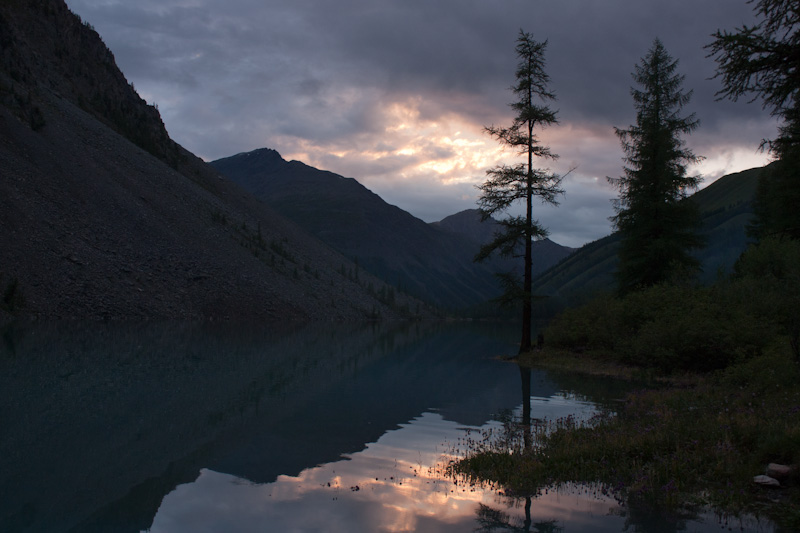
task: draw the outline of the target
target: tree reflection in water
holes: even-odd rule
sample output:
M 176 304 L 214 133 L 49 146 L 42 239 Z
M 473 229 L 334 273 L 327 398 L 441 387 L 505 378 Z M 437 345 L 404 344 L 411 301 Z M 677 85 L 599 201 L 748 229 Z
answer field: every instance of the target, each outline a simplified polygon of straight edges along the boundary
M 673 533 L 685 531 L 707 532 L 735 528 L 742 532 L 773 532 L 775 527 L 767 521 L 761 522 L 757 517 L 744 516 L 728 520 L 701 509 L 666 509 L 654 506 L 642 501 L 623 501 L 612 499 L 602 483 L 592 485 L 567 483 L 556 487 L 539 487 L 536 492 L 510 499 L 506 502 L 507 508 L 520 507 L 524 504 L 524 517 L 499 510 L 483 503 L 479 504 L 475 512 L 478 526 L 475 531 L 484 532 L 502 531 L 507 532 L 544 533 L 565 531 L 560 521 L 546 515 L 551 511 L 552 496 L 571 494 L 577 496 L 572 511 L 587 512 L 578 508 L 593 499 L 607 503 L 605 520 L 584 524 L 584 528 L 567 519 L 571 532 L 576 527 L 581 531 L 630 531 L 654 533 Z M 491 441 L 495 443 L 494 449 L 513 454 L 531 450 L 537 443 L 537 437 L 551 429 L 547 421 L 532 416 L 531 368 L 519 366 L 522 399 L 519 417 L 507 412 L 502 418 L 502 435 L 487 434 L 484 450 Z M 540 517 L 548 518 L 534 522 L 532 508 L 536 502 Z M 562 389 L 570 389 L 569 384 L 557 379 Z M 621 523 L 615 521 L 612 517 L 622 519 Z M 577 500 L 583 500 L 583 504 L 578 504 Z M 569 504 L 564 502 L 567 509 Z
M 533 524 L 531 516 L 532 498 L 529 494 L 525 499 L 525 515 L 521 525 L 518 525 L 519 519 L 513 518 L 508 514 L 480 503 L 476 511 L 476 519 L 480 527 L 475 531 L 488 532 L 501 530 L 505 531 L 529 533 L 533 531 L 539 533 L 552 533 L 564 531 L 555 520 L 544 521 Z M 533 445 L 533 439 L 531 405 L 531 368 L 519 365 L 522 401 L 522 412 L 519 425 L 523 435 L 523 446 L 525 451 L 530 450 Z
M 525 499 L 525 518 L 520 526 L 520 519 L 512 517 L 508 514 L 485 505 L 480 504 L 476 512 L 477 516 L 476 519 L 479 525 L 476 531 L 481 532 L 508 531 L 508 532 L 541 533 L 555 533 L 564 531 L 563 527 L 559 526 L 556 520 L 543 521 L 532 524 L 531 511 L 532 500 L 530 496 Z

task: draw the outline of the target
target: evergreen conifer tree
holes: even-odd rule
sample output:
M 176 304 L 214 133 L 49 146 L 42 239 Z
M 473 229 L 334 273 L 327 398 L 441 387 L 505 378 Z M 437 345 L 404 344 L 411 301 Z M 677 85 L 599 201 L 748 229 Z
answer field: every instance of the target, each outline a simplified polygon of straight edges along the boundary
M 760 20 L 755 26 L 743 26 L 734 32 L 718 31 L 713 35 L 714 41 L 707 47 L 718 63 L 717 77 L 722 79 L 724 88 L 717 93 L 720 97 L 735 100 L 744 95 L 763 100 L 764 107 L 784 121 L 775 140 L 763 142 L 778 159 L 760 178 L 755 205 L 756 221 L 750 229 L 753 236 L 760 238 L 772 235 L 785 236 L 800 239 L 800 138 L 800 4 L 795 0 L 750 0 Z
M 520 354 L 531 349 L 532 290 L 532 239 L 544 239 L 549 232 L 533 217 L 534 196 L 545 203 L 557 205 L 557 197 L 564 192 L 560 187 L 563 176 L 535 167 L 533 162 L 538 159 L 556 159 L 557 155 L 541 143 L 534 131 L 557 123 L 556 115 L 545 103 L 556 98 L 548 88 L 549 78 L 544 69 L 545 65 L 544 54 L 548 42 L 536 42 L 530 34 L 520 30 L 515 51 L 519 60 L 516 71 L 516 83 L 510 88 L 518 99 L 510 105 L 517 112 L 513 123 L 507 128 L 491 126 L 485 130 L 500 142 L 525 157 L 526 161 L 518 164 L 497 166 L 487 171 L 488 179 L 478 187 L 480 191 L 478 202 L 483 221 L 499 213 L 506 213 L 515 202 L 524 202 L 525 215 L 509 216 L 499 221 L 501 228 L 491 243 L 484 246 L 476 257 L 479 262 L 496 251 L 505 256 L 517 256 L 519 246 L 523 248 L 524 273 L 522 283 L 512 274 L 500 275 L 506 291 L 502 300 L 509 301 L 522 299 L 522 330 Z
M 676 73 L 677 61 L 670 56 L 660 40 L 656 39 L 651 49 L 636 67 L 633 77 L 639 88 L 630 89 L 636 111 L 636 124 L 626 129 L 614 128 L 625 153 L 624 176 L 607 179 L 621 191 L 615 203 L 616 215 L 610 218 L 623 237 L 619 253 L 618 283 L 621 294 L 696 273 L 700 264 L 690 253 L 703 244 L 696 232 L 700 220 L 695 204 L 684 200 L 699 183 L 699 178 L 687 175 L 687 165 L 701 160 L 686 147 L 681 135 L 690 133 L 699 126 L 695 115 L 681 116 L 681 110 L 690 101 L 691 91 L 685 93 L 682 88 L 684 77 Z

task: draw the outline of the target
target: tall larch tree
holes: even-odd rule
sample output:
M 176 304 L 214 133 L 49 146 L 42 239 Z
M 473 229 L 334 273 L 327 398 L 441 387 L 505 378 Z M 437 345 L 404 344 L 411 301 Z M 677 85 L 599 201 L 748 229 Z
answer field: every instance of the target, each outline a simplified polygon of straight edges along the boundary
M 753 26 L 744 26 L 732 32 L 718 31 L 713 35 L 714 41 L 707 46 L 718 65 L 716 77 L 722 80 L 723 89 L 718 92 L 718 97 L 736 100 L 744 95 L 754 100 L 761 99 L 765 109 L 782 120 L 777 139 L 763 142 L 778 159 L 761 177 L 754 207 L 756 218 L 750 233 L 757 238 L 772 236 L 800 238 L 800 135 L 800 3 L 795 0 L 750 0 L 760 21 Z
M 534 197 L 545 203 L 557 205 L 557 197 L 564 193 L 560 186 L 563 176 L 535 166 L 535 162 L 542 160 L 554 160 L 558 157 L 536 137 L 536 130 L 558 123 L 554 112 L 546 103 L 555 99 L 555 95 L 548 89 L 549 77 L 545 71 L 544 55 L 547 43 L 534 40 L 530 34 L 520 30 L 515 51 L 519 60 L 516 71 L 516 83 L 510 88 L 518 100 L 510 104 L 517 116 L 509 127 L 488 126 L 486 132 L 525 159 L 522 163 L 499 165 L 487 171 L 488 179 L 479 186 L 478 206 L 484 220 L 499 214 L 506 214 L 505 218 L 499 220 L 501 228 L 491 243 L 484 246 L 476 257 L 479 262 L 495 252 L 505 256 L 519 257 L 518 249 L 523 248 L 524 273 L 521 286 L 517 277 L 510 274 L 500 275 L 505 287 L 504 300 L 522 300 L 522 333 L 519 351 L 523 353 L 531 349 L 532 292 L 532 240 L 545 238 L 549 233 L 533 216 Z M 524 203 L 525 215 L 512 216 L 506 212 L 517 202 Z
M 680 116 L 692 93 L 683 91 L 684 76 L 676 73 L 678 61 L 671 57 L 660 40 L 656 39 L 652 47 L 636 67 L 632 77 L 638 85 L 630 90 L 636 111 L 636 124 L 626 129 L 614 128 L 624 150 L 626 166 L 622 177 L 608 179 L 620 192 L 615 204 L 616 215 L 610 218 L 622 237 L 617 278 L 620 293 L 625 293 L 664 282 L 695 275 L 700 264 L 691 254 L 692 250 L 702 246 L 702 240 L 697 233 L 699 218 L 695 204 L 684 200 L 698 186 L 700 179 L 687 174 L 687 166 L 702 159 L 686 147 L 682 135 L 690 134 L 699 124 L 694 114 Z

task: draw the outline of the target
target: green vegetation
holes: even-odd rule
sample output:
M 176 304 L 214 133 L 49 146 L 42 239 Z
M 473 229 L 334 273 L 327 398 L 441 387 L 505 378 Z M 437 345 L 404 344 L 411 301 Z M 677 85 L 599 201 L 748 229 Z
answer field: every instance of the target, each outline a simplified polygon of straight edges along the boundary
M 551 322 L 545 333 L 549 346 L 559 349 L 582 350 L 619 363 L 653 368 L 666 373 L 720 369 L 760 354 L 779 336 L 784 336 L 790 349 L 798 357 L 797 348 L 800 331 L 800 243 L 795 241 L 768 239 L 747 251 L 737 263 L 733 275 L 709 287 L 699 287 L 677 284 L 662 284 L 621 297 L 606 295 L 597 297 L 581 307 L 567 310 Z
M 286 244 L 288 244 L 288 239 L 285 238 L 281 240 L 272 239 L 269 244 L 269 249 L 276 254 L 281 257 L 293 263 L 297 262 L 292 254 Z M 261 238 L 260 233 L 256 238 L 257 242 L 262 242 L 263 244 L 263 239 L 260 241 L 257 240 Z
M 504 291 L 503 302 L 522 300 L 522 335 L 520 345 L 520 354 L 531 348 L 532 289 L 532 239 L 544 239 L 548 234 L 545 228 L 533 218 L 532 209 L 534 196 L 544 203 L 557 205 L 556 198 L 563 193 L 560 184 L 563 177 L 547 170 L 534 167 L 534 159 L 556 159 L 557 155 L 540 143 L 534 131 L 557 123 L 555 112 L 543 103 L 555 99 L 555 95 L 547 88 L 549 78 L 544 69 L 544 53 L 548 42 L 536 42 L 530 34 L 520 30 L 516 50 L 519 60 L 516 73 L 516 84 L 511 88 L 518 100 L 510 105 L 518 114 L 509 128 L 487 127 L 486 131 L 500 142 L 526 157 L 526 162 L 513 165 L 501 165 L 489 170 L 487 181 L 478 186 L 480 192 L 478 203 L 482 220 L 486 220 L 499 213 L 504 213 L 515 203 L 522 200 L 527 208 L 525 216 L 509 216 L 498 222 L 501 229 L 490 243 L 483 246 L 476 257 L 476 261 L 484 260 L 496 251 L 505 257 L 515 256 L 518 246 L 524 247 L 524 272 L 522 285 L 514 274 L 501 274 L 500 278 Z
M 612 220 L 622 236 L 617 277 L 620 292 L 624 293 L 663 282 L 674 276 L 695 275 L 700 264 L 690 251 L 701 247 L 703 241 L 698 237 L 699 219 L 697 204 L 684 201 L 689 191 L 697 188 L 699 178 L 687 175 L 687 165 L 701 160 L 687 148 L 680 135 L 689 135 L 699 124 L 693 114 L 683 117 L 678 115 L 692 94 L 681 89 L 685 77 L 676 73 L 677 63 L 667 52 L 658 38 L 636 69 L 633 76 L 640 89 L 630 89 L 636 110 L 636 124 L 624 129 L 614 128 L 625 153 L 626 166 L 622 177 L 608 179 L 621 193 L 615 205 L 616 213 Z
M 700 261 L 703 270 L 698 279 L 703 284 L 712 284 L 722 276 L 732 273 L 735 262 L 747 246 L 746 228 L 753 218 L 752 204 L 760 175 L 772 166 L 757 168 L 724 176 L 683 201 L 696 203 L 701 217 L 701 236 L 707 245 L 693 254 Z M 618 265 L 617 254 L 620 242 L 620 235 L 618 232 L 586 245 L 534 279 L 533 294 L 548 294 L 548 298 L 535 303 L 535 316 L 547 319 L 566 307 L 583 304 L 598 291 L 611 292 L 614 285 L 613 273 Z
M 789 528 L 800 528 L 800 473 L 796 470 L 781 489 L 765 489 L 752 482 L 771 463 L 799 465 L 800 457 L 800 242 L 784 239 L 766 239 L 743 254 L 731 276 L 708 288 L 666 283 L 624 296 L 605 295 L 561 315 L 544 330 L 547 348 L 521 358 L 526 363 L 599 373 L 610 373 L 628 377 L 667 376 L 671 384 L 629 394 L 616 413 L 606 413 L 582 425 L 569 418 L 533 428 L 535 446 L 522 446 L 519 439 L 476 443 L 472 454 L 453 468 L 477 479 L 497 481 L 516 494 L 534 494 L 545 487 L 568 482 L 601 483 L 605 491 L 627 501 L 682 510 L 707 505 L 724 514 L 752 513 L 767 515 Z

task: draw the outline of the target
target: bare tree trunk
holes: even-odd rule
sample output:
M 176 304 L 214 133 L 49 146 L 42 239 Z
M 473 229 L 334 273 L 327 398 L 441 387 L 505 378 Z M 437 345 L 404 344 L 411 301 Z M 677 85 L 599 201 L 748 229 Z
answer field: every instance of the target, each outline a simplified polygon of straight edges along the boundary
M 531 294 L 532 288 L 532 250 L 531 239 L 527 238 L 525 245 L 525 266 L 523 290 L 524 296 L 522 312 L 522 334 L 519 352 L 520 354 L 530 352 L 532 344 L 532 334 L 531 330 L 532 314 Z
M 521 422 L 523 431 L 523 439 L 524 449 L 527 451 L 531 449 L 533 442 L 532 428 L 531 397 L 531 368 L 519 365 L 519 369 L 521 378 L 522 406 L 522 418 Z
M 533 134 L 533 121 L 528 121 L 528 155 L 526 206 L 526 225 L 524 270 L 522 324 L 522 333 L 519 354 L 531 351 L 531 333 L 532 307 L 531 303 L 532 281 L 532 238 L 533 226 L 532 211 L 533 189 L 533 148 L 532 144 Z M 530 101 L 533 95 L 529 94 Z

